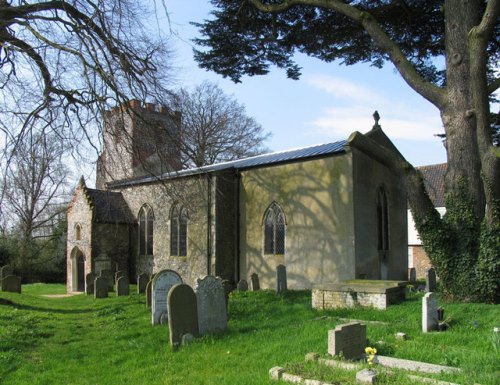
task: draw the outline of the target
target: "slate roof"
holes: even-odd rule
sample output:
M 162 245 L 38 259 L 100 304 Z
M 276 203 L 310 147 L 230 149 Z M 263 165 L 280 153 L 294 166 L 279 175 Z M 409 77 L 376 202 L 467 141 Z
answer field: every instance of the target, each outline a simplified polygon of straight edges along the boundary
M 417 169 L 421 172 L 424 179 L 424 183 L 429 196 L 435 207 L 445 207 L 444 186 L 444 179 L 447 167 L 446 163 L 439 164 L 417 167 Z
M 345 152 L 344 147 L 349 143 L 345 140 L 335 142 L 322 144 L 301 148 L 265 154 L 227 162 L 218 163 L 211 165 L 174 172 L 166 173 L 158 177 L 143 177 L 132 180 L 114 182 L 108 184 L 112 187 L 127 186 L 186 176 L 197 175 L 213 172 L 231 169 L 242 170 L 252 168 L 262 167 L 318 158 L 333 154 Z
M 120 192 L 113 192 L 86 188 L 86 195 L 90 200 L 93 207 L 94 221 L 100 223 L 134 223 L 135 221 L 134 217 Z

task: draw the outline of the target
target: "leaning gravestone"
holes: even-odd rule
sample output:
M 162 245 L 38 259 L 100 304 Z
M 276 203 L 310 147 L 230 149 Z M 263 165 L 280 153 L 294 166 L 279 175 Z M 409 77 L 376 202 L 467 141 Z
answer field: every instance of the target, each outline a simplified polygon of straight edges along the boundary
M 197 279 L 195 290 L 197 302 L 199 332 L 201 336 L 207 333 L 213 333 L 224 332 L 227 328 L 227 313 L 224 288 L 222 284 L 222 278 L 211 276 L 206 276 L 201 279 Z
M 258 274 L 254 273 L 253 273 L 250 278 L 250 283 L 251 289 L 252 291 L 256 291 L 260 290 L 260 284 Z
M 150 280 L 150 278 L 148 274 L 144 273 L 142 274 L 140 274 L 137 279 L 137 290 L 138 294 L 140 294 L 145 293 L 147 284 Z
M 425 333 L 433 330 L 437 330 L 438 326 L 438 305 L 437 294 L 432 292 L 424 295 L 422 302 L 422 331 Z
M 285 266 L 281 264 L 277 266 L 277 293 L 282 293 L 286 291 L 287 291 L 287 281 L 286 268 Z
M 8 276 L 4 276 L 1 282 L 1 290 L 5 292 L 21 293 L 21 277 L 13 275 L 6 275 Z
M 3 278 L 8 276 L 10 275 L 14 275 L 14 273 L 12 267 L 8 265 L 5 265 L 0 268 L 0 282 L 1 282 Z
M 427 293 L 436 291 L 436 274 L 434 269 L 432 268 L 430 268 L 426 273 L 426 291 Z
M 100 276 L 95 279 L 94 284 L 94 298 L 104 298 L 108 297 L 108 293 L 109 289 L 108 280 L 106 277 Z
M 329 330 L 328 335 L 328 353 L 337 357 L 340 353 L 346 359 L 356 359 L 364 357 L 364 352 L 366 345 L 366 325 L 357 322 L 347 323 L 348 324 L 339 325 L 333 330 Z
M 245 279 L 241 279 L 237 284 L 237 290 L 242 291 L 247 291 L 248 289 L 248 284 L 246 280 Z
M 97 278 L 95 273 L 93 272 L 91 272 L 87 274 L 85 278 L 85 291 L 87 295 L 93 295 L 94 293 L 94 283 L 96 278 Z
M 170 340 L 170 344 L 174 349 L 181 344 L 183 335 L 190 334 L 195 337 L 199 335 L 197 304 L 196 296 L 193 290 L 189 285 L 180 283 L 173 286 L 169 292 L 167 302 L 168 320 Z
M 122 277 L 119 277 L 116 284 L 116 288 L 117 296 L 128 296 L 129 294 L 129 281 L 128 277 L 124 276 L 120 276 Z
M 160 324 L 162 314 L 168 312 L 167 307 L 167 298 L 169 291 L 174 285 L 182 283 L 182 279 L 179 274 L 172 270 L 166 269 L 158 272 L 152 282 L 152 294 L 151 298 L 152 312 L 152 324 L 155 325 Z

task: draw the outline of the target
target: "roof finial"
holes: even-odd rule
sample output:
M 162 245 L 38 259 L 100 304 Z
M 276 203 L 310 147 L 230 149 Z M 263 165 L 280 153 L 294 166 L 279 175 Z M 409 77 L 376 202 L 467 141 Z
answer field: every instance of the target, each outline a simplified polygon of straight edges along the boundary
M 379 122 L 380 118 L 380 116 L 377 110 L 373 113 L 373 117 L 375 121 L 375 125 L 374 123 L 373 129 L 380 128 Z

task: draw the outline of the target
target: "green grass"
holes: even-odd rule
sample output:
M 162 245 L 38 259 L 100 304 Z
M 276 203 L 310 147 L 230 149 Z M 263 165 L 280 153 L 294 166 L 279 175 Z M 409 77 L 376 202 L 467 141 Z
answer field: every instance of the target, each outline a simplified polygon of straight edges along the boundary
M 368 323 L 367 334 L 370 346 L 376 346 L 380 354 L 463 368 L 463 373 L 433 376 L 438 379 L 464 384 L 498 385 L 500 376 L 500 354 L 492 346 L 493 327 L 500 326 L 500 307 L 494 305 L 442 303 L 451 326 L 448 331 L 423 334 L 420 330 L 421 295 L 413 294 L 406 302 L 383 311 L 368 309 L 357 309 L 330 311 L 315 311 L 310 307 L 311 297 L 308 291 L 290 292 L 281 296 L 268 291 L 233 293 L 230 300 L 229 332 L 218 336 L 206 336 L 174 353 L 168 345 L 168 327 L 150 325 L 150 310 L 144 306 L 145 296 L 135 294 L 135 287 L 131 288 L 131 297 L 115 297 L 113 293 L 106 299 L 97 300 L 85 295 L 62 298 L 48 298 L 47 294 L 61 294 L 65 292 L 64 285 L 24 285 L 22 295 L 0 292 L 0 381 L 1 385 L 22 384 L 97 384 L 102 385 L 125 384 L 270 384 L 267 371 L 274 366 L 286 366 L 287 370 L 327 377 L 332 383 L 353 384 L 353 373 L 324 368 L 314 363 L 304 363 L 304 355 L 309 352 L 317 352 L 326 357 L 328 330 L 343 322 L 339 318 L 379 321 L 384 323 Z M 382 384 L 417 384 L 396 373 L 393 377 L 383 379 Z M 405 332 L 409 338 L 405 341 L 395 340 L 396 332 Z

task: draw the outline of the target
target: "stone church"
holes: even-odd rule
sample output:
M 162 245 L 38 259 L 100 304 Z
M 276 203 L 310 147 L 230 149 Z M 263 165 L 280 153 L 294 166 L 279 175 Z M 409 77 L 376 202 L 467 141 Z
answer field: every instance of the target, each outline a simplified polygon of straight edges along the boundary
M 197 168 L 182 169 L 178 141 L 181 136 L 180 114 L 163 107 L 131 101 L 128 105 L 114 108 L 104 115 L 103 150 L 97 162 L 96 189 L 87 187 L 83 177 L 76 188 L 68 211 L 67 292 L 85 290 L 85 274 L 106 270 L 126 272 L 133 283 L 140 273 L 152 274 L 167 268 L 177 271 L 185 282 L 192 285 L 199 276 L 216 275 L 235 283 L 257 272 L 262 288 L 276 288 L 276 266 L 286 265 L 288 287 L 292 289 L 311 288 L 313 284 L 333 283 L 351 279 L 382 279 L 405 280 L 407 275 L 407 242 L 406 191 L 398 175 L 384 155 L 401 156 L 377 123 L 367 134 L 354 133 L 346 140 L 303 148 L 266 154 Z

